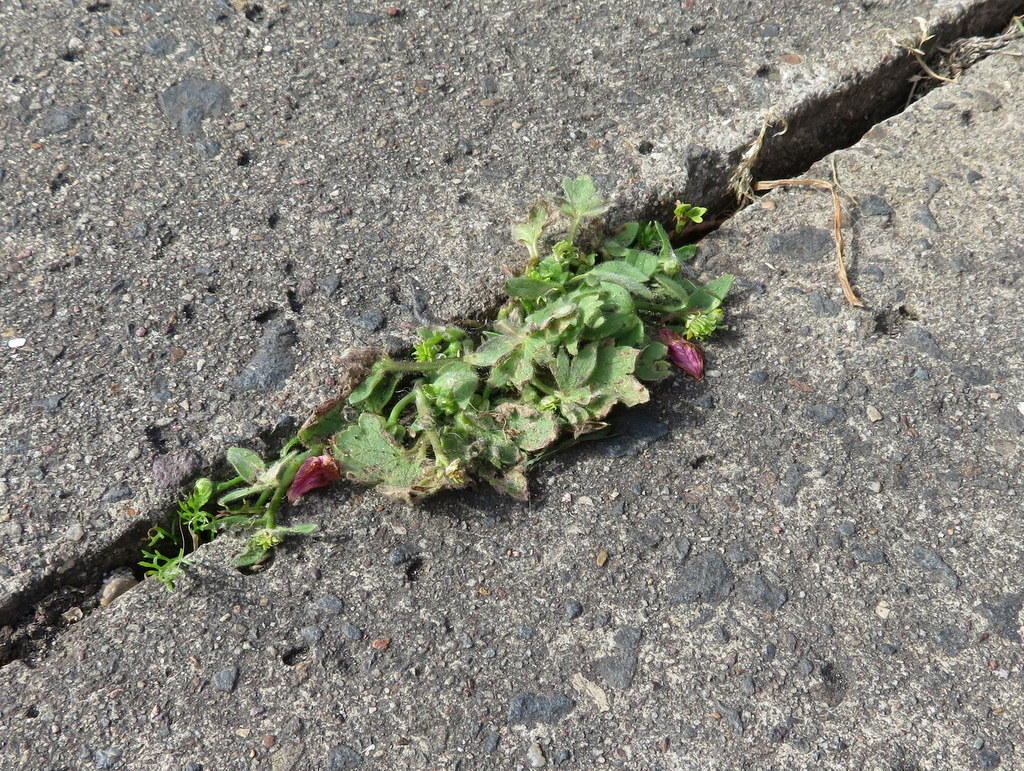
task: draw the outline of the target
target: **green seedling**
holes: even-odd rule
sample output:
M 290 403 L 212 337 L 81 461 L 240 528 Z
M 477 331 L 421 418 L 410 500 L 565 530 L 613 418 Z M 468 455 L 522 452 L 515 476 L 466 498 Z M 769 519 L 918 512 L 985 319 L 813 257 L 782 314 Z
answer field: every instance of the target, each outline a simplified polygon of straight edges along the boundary
M 589 177 L 562 180 L 563 194 L 554 207 L 539 201 L 512 233 L 529 255 L 525 273 L 506 282 L 509 299 L 485 331 L 476 336 L 459 327 L 420 329 L 409 361 L 381 355 L 351 391 L 318 408 L 270 464 L 248 449 L 232 448 L 226 457 L 237 476 L 219 485 L 204 479 L 180 506 L 175 529 L 155 529 L 142 565 L 171 589 L 187 564 L 187 553 L 225 530 L 250 530 L 250 539 L 235 565 L 256 568 L 289 536 L 312 533 L 315 525 L 278 526 L 277 515 L 285 500 L 292 503 L 311 490 L 343 478 L 413 503 L 440 491 L 484 483 L 521 500 L 528 496 L 526 469 L 553 450 L 607 429 L 606 418 L 616 405 L 633 406 L 650 400 L 648 385 L 669 376 L 673 364 L 699 379 L 704 375 L 700 344 L 724 324 L 722 304 L 733 279 L 727 274 L 701 287 L 685 275 L 684 263 L 695 254 L 695 246 L 674 246 L 661 223 L 630 223 L 611 234 L 601 234 L 594 220 L 608 209 Z M 688 222 L 701 222 L 706 209 L 678 203 L 674 213 L 678 231 Z M 581 232 L 590 223 L 587 241 L 597 247 L 584 249 Z

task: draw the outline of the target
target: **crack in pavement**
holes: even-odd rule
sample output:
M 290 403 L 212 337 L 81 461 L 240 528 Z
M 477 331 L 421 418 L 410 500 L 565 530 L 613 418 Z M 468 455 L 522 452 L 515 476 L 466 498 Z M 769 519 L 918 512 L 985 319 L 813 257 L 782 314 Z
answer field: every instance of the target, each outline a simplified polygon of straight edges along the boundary
M 853 144 L 876 124 L 905 110 L 912 97 L 919 97 L 927 90 L 911 82 L 911 77 L 921 74 L 919 65 L 911 52 L 903 50 L 881 63 L 867 76 L 847 82 L 841 89 L 806 100 L 778 118 L 790 127 L 784 134 L 768 133 L 752 171 L 755 179 L 799 176 L 818 160 L 835 151 Z M 29 664 L 45 655 L 49 645 L 66 627 L 101 605 L 99 594 L 105 576 L 117 568 L 136 561 L 140 544 L 151 524 L 167 518 L 150 514 L 99 551 L 87 552 L 61 569 L 44 575 L 21 592 L 4 598 L 0 613 L 0 666 L 19 659 Z M 718 226 L 738 211 L 726 188 L 746 147 L 738 147 L 728 154 L 702 154 L 697 150 L 687 163 L 694 175 L 690 184 L 706 191 Z M 968 19 L 944 21 L 932 29 L 933 63 L 948 55 L 961 39 L 999 35 L 1021 5 L 995 1 Z M 664 207 L 651 200 L 641 218 L 659 219 L 665 216 Z M 973 49 L 979 52 L 960 71 L 977 63 L 997 49 L 978 44 Z M 948 83 L 929 80 L 928 89 L 941 88 Z

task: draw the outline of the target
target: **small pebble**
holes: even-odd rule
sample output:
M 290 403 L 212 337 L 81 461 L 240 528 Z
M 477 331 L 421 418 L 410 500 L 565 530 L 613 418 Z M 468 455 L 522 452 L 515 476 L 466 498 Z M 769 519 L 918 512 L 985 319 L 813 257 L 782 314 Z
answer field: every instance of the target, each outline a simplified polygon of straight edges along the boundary
M 566 615 L 568 619 L 575 619 L 582 615 L 583 611 L 583 607 L 580 601 L 573 600 L 566 602 L 565 607 Z
M 109 579 L 104 585 L 101 592 L 100 601 L 101 607 L 107 607 L 128 590 L 140 583 L 134 577 L 121 575 L 117 575 Z
M 7 346 L 10 348 L 15 349 L 23 347 L 27 342 L 25 338 L 12 338 L 7 341 Z
M 239 671 L 238 667 L 229 667 L 213 674 L 212 681 L 214 688 L 221 691 L 230 692 L 234 689 L 238 679 Z
M 351 623 L 345 622 L 340 627 L 341 634 L 348 639 L 357 641 L 362 640 L 364 635 L 363 631 Z
M 866 408 L 866 414 L 868 418 L 871 422 L 877 422 L 882 419 L 882 415 L 878 409 L 872 405 L 868 405 Z
M 539 743 L 533 741 L 527 753 L 527 758 L 532 768 L 540 768 L 547 765 L 547 761 L 542 748 Z
M 609 553 L 605 550 L 601 550 L 597 555 L 596 562 L 599 567 L 603 567 L 607 562 L 609 558 Z

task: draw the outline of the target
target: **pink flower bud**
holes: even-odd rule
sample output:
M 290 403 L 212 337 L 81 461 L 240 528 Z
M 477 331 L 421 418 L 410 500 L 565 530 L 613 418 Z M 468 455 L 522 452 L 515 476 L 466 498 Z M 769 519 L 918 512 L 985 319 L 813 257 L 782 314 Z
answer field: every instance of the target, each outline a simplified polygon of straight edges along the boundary
M 669 357 L 672 363 L 699 381 L 703 379 L 704 361 L 701 349 L 694 343 L 686 339 L 681 334 L 663 327 L 659 332 L 661 340 L 669 349 Z
M 329 453 L 321 456 L 308 458 L 299 468 L 287 493 L 288 503 L 294 503 L 303 495 L 311 490 L 339 481 L 341 477 L 341 470 L 337 461 Z

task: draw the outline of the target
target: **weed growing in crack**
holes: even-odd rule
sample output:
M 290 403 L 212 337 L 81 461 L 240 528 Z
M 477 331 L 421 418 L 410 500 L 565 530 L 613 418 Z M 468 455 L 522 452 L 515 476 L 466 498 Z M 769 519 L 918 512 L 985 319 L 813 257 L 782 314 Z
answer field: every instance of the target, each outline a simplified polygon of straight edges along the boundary
M 316 525 L 278 526 L 278 510 L 309 491 L 344 478 L 412 503 L 445 489 L 461 489 L 482 480 L 516 498 L 527 498 L 527 468 L 553 451 L 606 427 L 605 419 L 615 405 L 635 406 L 651 398 L 647 385 L 669 376 L 673 363 L 698 379 L 704 374 L 700 343 L 723 325 L 722 303 L 733 279 L 727 274 L 702 287 L 683 276 L 682 264 L 697 252 L 694 246 L 675 247 L 660 222 L 628 223 L 611 235 L 602 235 L 598 218 L 607 208 L 589 177 L 562 180 L 563 195 L 552 205 L 542 201 L 531 207 L 526 221 L 513 227 L 513 237 L 526 248 L 530 259 L 524 273 L 505 282 L 509 299 L 486 330 L 475 336 L 458 327 L 421 329 L 410 360 L 396 360 L 373 348 L 350 352 L 349 388 L 316 410 L 270 464 L 248 449 L 232 448 L 226 456 L 237 476 L 220 484 L 203 478 L 180 506 L 175 529 L 155 528 L 142 567 L 170 588 L 181 575 L 189 552 L 228 529 L 253 532 L 235 566 L 256 567 L 289 535 L 312 533 Z M 680 203 L 675 210 L 676 228 L 703 221 L 704 209 Z M 546 235 L 562 232 L 548 250 Z

